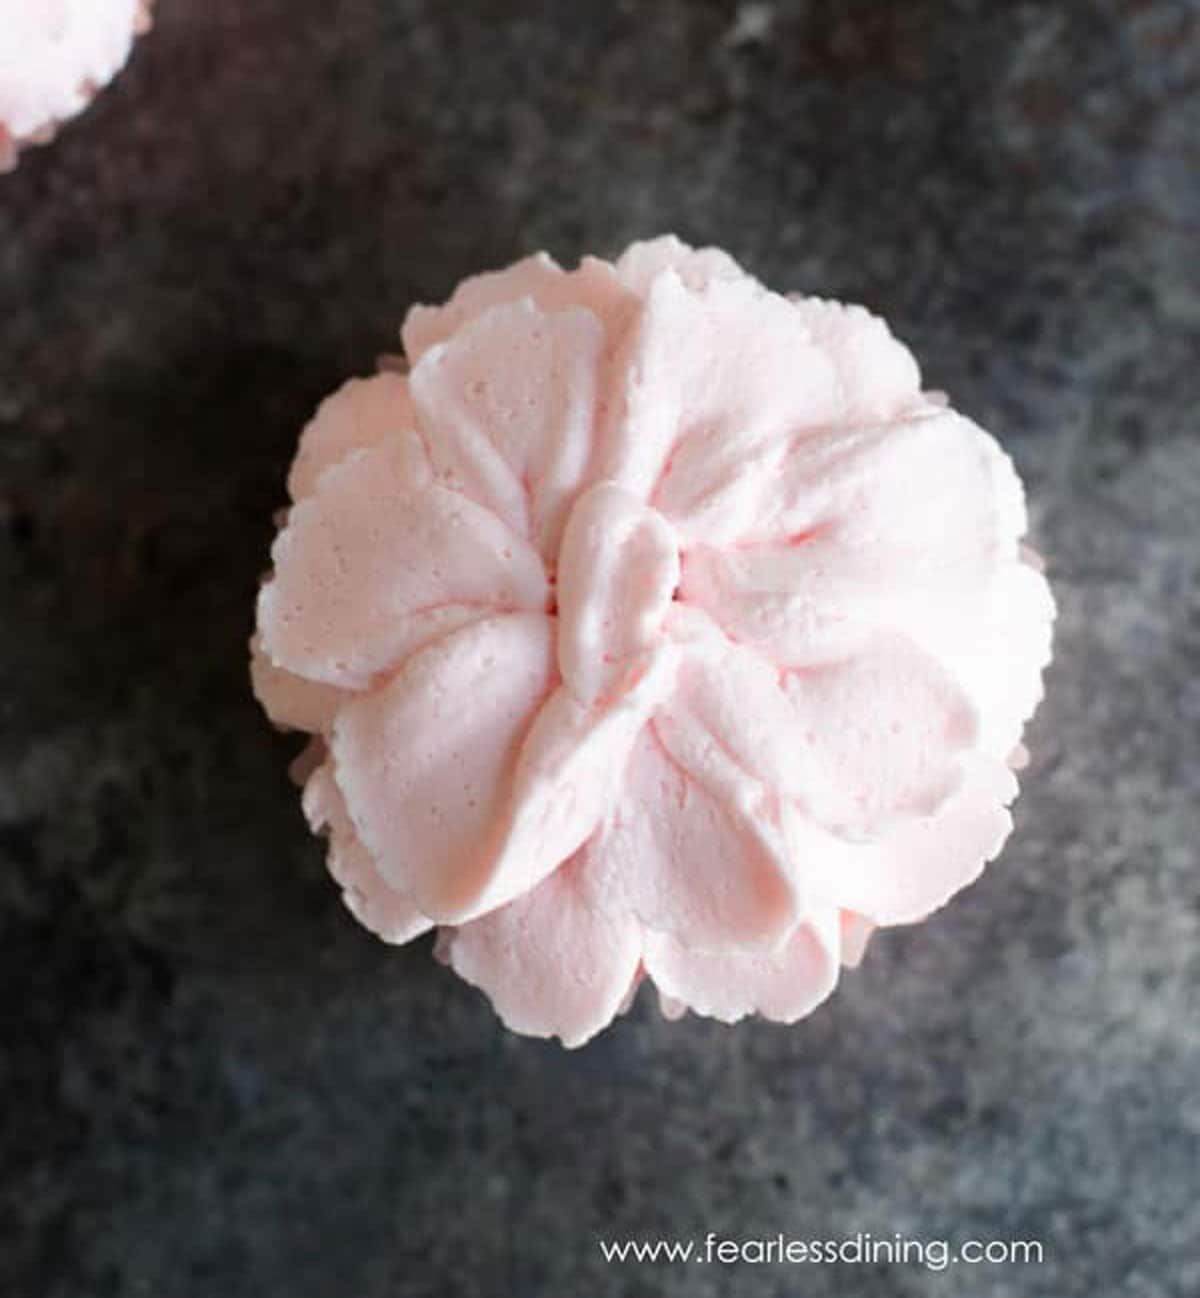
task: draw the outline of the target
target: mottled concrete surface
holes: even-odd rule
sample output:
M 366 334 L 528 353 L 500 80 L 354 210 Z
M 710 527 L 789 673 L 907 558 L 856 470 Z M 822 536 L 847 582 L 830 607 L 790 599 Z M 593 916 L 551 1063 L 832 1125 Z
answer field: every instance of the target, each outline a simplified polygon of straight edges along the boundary
M 339 0 L 160 0 L 159 26 L 90 113 L 0 183 L 0 1089 L 0 1294 L 14 1298 L 370 1298 L 565 1295 L 1191 1298 L 1200 1291 L 1200 822 L 1200 435 L 1199 7 L 1156 0 L 1064 4 L 851 0 L 787 4 Z M 427 945 L 391 952 L 356 928 L 337 902 L 283 772 L 294 743 L 268 732 L 246 691 L 243 647 L 291 444 L 316 398 L 394 344 L 393 326 L 412 299 L 442 295 L 463 273 L 544 245 L 564 259 L 669 228 L 726 245 L 774 284 L 862 300 L 885 312 L 925 361 L 929 381 L 998 433 L 1020 462 L 1062 607 L 1058 650 L 1013 843 L 983 881 L 922 928 L 885 935 L 834 1001 L 797 1029 L 662 1022 L 646 997 L 618 1027 L 578 1054 L 504 1035 L 481 997 L 431 962 Z M 1045 1242 L 1041 1268 L 603 1266 L 595 1237 L 711 1232 L 730 1235 L 1023 1237 Z

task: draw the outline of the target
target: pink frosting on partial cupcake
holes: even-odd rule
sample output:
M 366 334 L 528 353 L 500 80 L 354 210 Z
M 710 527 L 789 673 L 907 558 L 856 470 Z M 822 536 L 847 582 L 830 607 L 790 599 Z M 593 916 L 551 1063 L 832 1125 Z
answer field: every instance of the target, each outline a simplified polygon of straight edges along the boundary
M 356 917 L 391 942 L 440 926 L 438 954 L 486 994 L 512 1029 L 581 1044 L 626 1007 L 641 978 L 651 978 L 671 1015 L 687 1008 L 728 1021 L 756 1012 L 789 1023 L 810 1012 L 860 958 L 873 927 L 920 920 L 975 877 L 1008 836 L 1016 784 L 1010 760 L 1040 695 L 1054 609 L 1047 584 L 1018 544 L 1026 526 L 1022 489 L 1009 460 L 988 434 L 921 389 L 917 363 L 880 320 L 861 308 L 771 293 L 718 250 L 695 251 L 669 236 L 566 272 L 543 254 L 464 282 L 444 306 L 412 308 L 402 331 L 410 371 L 352 381 L 324 403 L 302 435 L 289 483 L 294 503 L 273 548 L 274 572 L 260 591 L 253 684 L 272 721 L 317 735 L 303 801 L 311 825 L 330 834 L 330 867 Z
M 48 140 L 59 124 L 81 111 L 99 89 L 108 83 L 125 64 L 136 35 L 148 26 L 151 0 L 0 0 L 0 171 L 14 166 L 20 145 Z

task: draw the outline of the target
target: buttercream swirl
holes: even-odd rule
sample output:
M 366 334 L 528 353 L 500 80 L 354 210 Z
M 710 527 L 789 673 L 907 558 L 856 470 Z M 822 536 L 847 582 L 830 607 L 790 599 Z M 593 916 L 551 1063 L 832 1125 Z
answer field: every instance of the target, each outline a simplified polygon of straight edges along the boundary
M 670 1010 L 795 1021 L 825 998 L 875 926 L 919 920 L 974 878 L 1007 838 L 1016 786 L 1011 758 L 1040 693 L 1054 609 L 1046 582 L 1019 545 L 1026 526 L 1022 489 L 1009 460 L 987 433 L 921 389 L 917 363 L 880 320 L 861 308 L 771 293 L 718 250 L 694 250 L 669 237 L 633 246 L 613 264 L 590 257 L 568 272 L 543 255 L 464 282 L 445 305 L 410 310 L 402 332 L 409 370 L 352 381 L 325 402 L 304 432 L 288 483 L 294 502 L 272 551 L 274 571 L 259 595 L 254 686 L 272 720 L 318 736 L 303 801 L 311 825 L 330 834 L 329 865 L 356 917 L 387 940 L 400 943 L 438 925 L 441 957 L 488 995 L 511 1028 L 580 1044 L 608 1023 L 648 975 Z

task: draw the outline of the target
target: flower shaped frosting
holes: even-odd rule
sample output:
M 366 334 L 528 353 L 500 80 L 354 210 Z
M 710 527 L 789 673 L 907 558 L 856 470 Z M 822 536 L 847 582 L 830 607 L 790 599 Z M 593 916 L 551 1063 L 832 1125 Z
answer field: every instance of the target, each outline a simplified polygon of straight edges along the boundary
M 100 88 L 107 84 L 126 63 L 135 35 L 148 27 L 152 0 L 0 0 L 0 171 L 14 167 L 18 148 L 25 143 L 49 140 L 58 124 L 80 112 Z
M 1019 733 L 1038 700 L 1053 616 L 1048 586 L 1018 545 L 1026 525 L 1021 484 L 992 437 L 921 390 L 916 362 L 880 320 L 858 307 L 772 294 L 718 250 L 694 251 L 669 237 L 632 247 L 614 264 L 588 257 L 570 273 L 542 255 L 464 282 L 445 306 L 413 308 L 402 331 L 410 371 L 352 381 L 325 402 L 303 434 L 288 484 L 294 503 L 273 548 L 274 573 L 261 590 L 253 662 L 256 690 L 273 721 L 318 735 L 303 796 L 309 823 L 330 833 L 329 866 L 357 918 L 392 943 L 441 925 L 438 953 L 488 995 L 511 1028 L 579 1044 L 607 1024 L 649 975 L 669 1010 L 794 1021 L 825 999 L 874 926 L 919 920 L 977 875 L 1008 835 Z

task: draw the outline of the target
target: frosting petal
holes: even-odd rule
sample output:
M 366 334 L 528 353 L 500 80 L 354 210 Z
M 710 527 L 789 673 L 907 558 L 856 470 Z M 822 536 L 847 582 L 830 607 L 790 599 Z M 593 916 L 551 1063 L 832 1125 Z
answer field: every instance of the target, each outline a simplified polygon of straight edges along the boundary
M 1016 780 L 1004 761 L 975 751 L 964 758 L 962 777 L 958 788 L 933 815 L 909 820 L 876 842 L 850 842 L 829 833 L 811 821 L 800 817 L 792 826 L 794 849 L 806 883 L 813 893 L 879 924 L 911 923 L 926 917 L 979 875 L 985 863 L 995 857 L 1013 827 L 1007 807 L 1017 793 Z
M 262 649 L 260 637 L 256 634 L 251 641 L 251 677 L 253 690 L 268 717 L 277 727 L 304 731 L 313 734 L 325 731 L 331 723 L 338 708 L 348 692 L 335 686 L 309 680 L 276 666 Z
M 694 750 L 717 749 L 763 785 L 801 806 L 805 815 L 840 836 L 852 839 L 877 837 L 902 820 L 933 814 L 960 782 L 962 757 L 976 737 L 973 709 L 948 674 L 933 659 L 900 636 L 876 632 L 851 658 L 801 670 L 777 671 L 752 650 L 717 639 L 691 658 L 665 711 Z
M 405 456 L 404 473 L 416 487 L 429 480 L 430 472 L 423 444 L 415 433 L 417 417 L 404 376 L 387 371 L 366 379 L 353 378 L 320 404 L 316 414 L 302 432 L 297 453 L 289 473 L 288 488 L 293 501 L 314 493 L 321 474 L 356 450 L 372 448 L 391 436 L 399 442 L 398 452 Z
M 340 783 L 354 822 L 386 882 L 412 895 L 423 912 L 441 922 L 461 922 L 506 899 L 489 895 L 510 804 L 512 783 L 523 741 L 555 681 L 552 620 L 544 615 L 525 613 L 486 618 L 444 637 L 410 658 L 388 684 L 346 704 L 335 719 L 331 744 Z
M 567 688 L 558 687 L 543 707 L 523 745 L 515 774 L 511 808 L 486 900 L 494 906 L 554 869 L 586 841 L 611 809 L 619 793 L 629 755 L 640 733 L 673 685 L 679 654 L 669 645 L 646 657 L 644 670 L 619 697 L 595 706 L 582 705 Z
M 741 541 L 807 538 L 809 565 L 820 580 L 827 557 L 836 577 L 853 584 L 845 594 L 876 594 L 890 581 L 903 580 L 909 589 L 950 590 L 956 598 L 982 574 L 991 574 L 999 563 L 1017 558 L 1017 541 L 1026 526 L 1023 493 L 1010 461 L 988 434 L 954 411 L 928 408 L 888 425 L 843 428 L 818 436 L 800 436 L 792 441 L 780 471 L 757 499 L 755 528 L 740 535 Z M 826 588 L 821 593 L 835 596 L 840 592 Z
M 361 688 L 398 661 L 407 637 L 406 618 L 447 605 L 475 604 L 495 610 L 544 608 L 548 596 L 544 570 L 535 550 L 491 513 L 457 493 L 436 485 L 412 483 L 406 453 L 390 438 L 378 447 L 356 453 L 321 476 L 319 491 L 295 505 L 272 550 L 276 573 L 259 594 L 258 622 L 264 649 L 276 664 L 307 678 L 352 689 Z
M 735 260 L 722 250 L 714 247 L 694 249 L 673 235 L 666 235 L 650 240 L 633 243 L 624 251 L 615 264 L 617 274 L 622 282 L 640 297 L 644 298 L 655 278 L 664 270 L 673 270 L 685 285 L 694 289 L 701 288 L 713 279 L 739 279 L 748 277 Z
M 1000 757 L 1016 748 L 1024 726 L 1042 697 L 1042 672 L 1050 660 L 1055 603 L 1044 575 L 1026 561 L 1005 565 L 977 596 L 975 617 L 964 617 L 961 607 L 944 605 L 905 619 L 905 633 L 941 662 L 972 700 L 978 716 L 981 748 Z
M 878 632 L 856 655 L 843 661 L 785 673 L 781 690 L 788 700 L 788 723 L 796 739 L 805 746 L 814 769 L 794 796 L 840 833 L 855 837 L 872 837 L 905 820 L 934 814 L 960 783 L 962 755 L 977 741 L 976 716 L 968 700 L 938 663 L 902 636 Z M 780 787 L 788 787 L 788 782 L 779 771 Z
M 406 943 L 431 928 L 433 924 L 417 907 L 411 898 L 385 882 L 355 831 L 329 762 L 324 762 L 305 781 L 302 802 L 305 816 L 313 832 L 327 830 L 329 834 L 327 866 L 331 875 L 340 886 L 344 903 L 358 921 L 385 941 L 394 944 Z
M 986 434 L 952 412 L 932 412 L 885 427 L 843 429 L 794 439 L 773 474 L 761 476 L 753 486 L 755 527 L 733 547 L 696 544 L 684 557 L 680 591 L 685 600 L 709 611 L 735 639 L 755 644 L 778 662 L 803 663 L 841 652 L 870 624 L 911 632 L 932 613 L 974 625 L 999 574 L 1018 560 L 1017 541 L 1025 526 L 1023 496 L 1010 463 Z
M 793 305 L 749 279 L 710 279 L 697 289 L 689 289 L 674 270 L 664 270 L 650 282 L 641 315 L 623 350 L 624 388 L 597 476 L 610 478 L 641 498 L 648 498 L 689 537 L 698 525 L 699 507 L 714 480 L 774 438 L 794 429 L 824 424 L 836 414 L 836 381 L 829 359 L 813 344 Z M 719 520 L 726 531 L 746 526 L 744 517 Z
M 842 418 L 855 424 L 900 417 L 920 400 L 920 370 L 910 351 L 894 337 L 885 322 L 861 306 L 797 295 L 791 299 L 815 342 L 825 351 L 833 363 L 837 375 Z
M 536 1036 L 558 1035 L 566 1046 L 582 1045 L 624 1009 L 637 976 L 641 957 L 641 931 L 631 916 L 606 909 L 589 886 L 587 867 L 588 854 L 586 848 L 532 890 L 490 914 L 453 930 L 448 943 L 448 960 L 458 974 L 487 993 L 504 1022 L 513 1030 Z
M 572 306 L 583 307 L 600 319 L 617 327 L 635 302 L 612 266 L 600 259 L 585 256 L 576 271 L 566 272 L 546 253 L 538 253 L 502 270 L 487 272 L 463 280 L 447 303 L 440 306 L 416 305 L 409 312 L 401 332 L 405 353 L 414 367 L 427 350 L 455 336 L 466 326 L 495 306 L 529 298 L 542 312 L 556 312 Z
M 617 899 L 650 928 L 678 935 L 696 949 L 770 948 L 796 924 L 798 901 L 783 833 L 766 793 L 716 752 L 699 757 L 679 742 L 670 725 L 661 719 L 641 734 L 626 769 L 622 798 L 593 850 L 595 869 L 604 879 L 604 894 Z
M 411 374 L 411 387 L 438 480 L 465 494 L 504 520 L 514 531 L 532 537 L 545 556 L 553 560 L 569 500 L 578 489 L 591 457 L 603 328 L 593 314 L 575 307 L 546 316 L 528 299 L 492 307 L 463 328 L 450 342 L 430 348 Z
M 733 951 L 716 954 L 695 951 L 669 936 L 646 934 L 643 959 L 648 973 L 667 1001 L 666 1012 L 673 1018 L 682 1006 L 730 1024 L 754 1012 L 777 1022 L 792 1023 L 810 1013 L 829 996 L 838 982 L 840 941 L 837 911 L 825 907 L 800 923 L 776 952 Z
M 386 879 L 416 897 L 423 911 L 446 923 L 462 923 L 504 905 L 554 871 L 589 838 L 616 798 L 631 747 L 672 684 L 677 656 L 669 645 L 652 656 L 646 669 L 621 697 L 600 707 L 584 707 L 563 687 L 552 690 L 553 666 L 545 661 L 553 620 L 513 617 L 474 624 L 411 659 L 392 684 L 338 714 L 333 748 L 351 805 Z M 481 699 L 494 673 L 501 681 L 517 671 L 526 673 L 516 699 Z M 385 759 L 402 739 L 419 746 L 396 778 Z
M 407 313 L 401 332 L 405 355 L 414 367 L 424 353 L 432 347 L 445 341 L 492 307 L 524 298 L 537 299 L 540 294 L 555 287 L 565 274 L 552 257 L 541 251 L 500 270 L 484 272 L 467 278 L 458 285 L 449 301 L 440 306 L 415 305 Z

